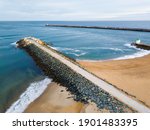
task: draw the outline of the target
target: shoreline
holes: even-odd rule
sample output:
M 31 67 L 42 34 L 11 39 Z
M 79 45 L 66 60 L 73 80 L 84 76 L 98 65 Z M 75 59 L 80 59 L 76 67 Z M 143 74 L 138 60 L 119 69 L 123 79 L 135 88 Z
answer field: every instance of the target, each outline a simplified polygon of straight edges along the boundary
M 105 62 L 105 61 L 118 61 L 118 60 L 129 60 L 129 59 L 136 59 L 136 58 L 141 58 L 148 55 L 150 55 L 150 51 L 144 50 L 143 49 L 140 49 L 140 51 L 143 51 L 143 52 L 137 52 L 137 53 L 134 53 L 130 55 L 125 55 L 126 56 L 118 57 L 118 58 L 113 58 L 113 59 L 106 59 L 106 60 L 88 60 L 88 59 L 86 60 L 86 59 L 82 59 L 83 60 L 77 59 L 76 61 L 85 61 L 85 62 L 103 62 L 104 61 Z M 140 53 L 141 53 L 141 56 Z M 139 54 L 139 55 L 138 55 Z
M 150 76 L 150 54 L 147 55 L 130 59 L 126 59 L 110 60 L 105 60 L 97 61 L 77 60 L 78 63 L 84 68 L 95 75 L 115 86 L 119 89 L 133 98 L 134 98 L 143 104 L 149 107 L 150 109 L 150 100 L 149 102 L 150 96 L 150 80 L 149 82 Z
M 96 105 L 97 104 L 91 103 L 86 104 L 79 102 L 75 101 L 73 97 L 74 97 L 74 95 L 70 93 L 70 92 L 66 90 L 66 87 L 64 87 L 58 84 L 58 83 L 53 82 L 51 83 L 50 83 L 45 91 L 44 91 L 42 95 L 35 100 L 28 106 L 24 112 L 25 113 L 88 113 L 95 112 L 93 113 L 103 112 L 98 109 Z M 104 110 L 102 111 L 104 112 L 108 112 L 109 111 Z
M 80 102 L 76 102 L 73 98 L 74 95 L 73 95 L 65 89 L 67 88 L 65 87 L 64 87 L 54 82 L 51 82 L 46 89 L 40 96 L 27 106 L 27 107 L 24 112 L 25 113 L 43 113 L 50 112 L 55 113 L 60 112 L 64 113 L 68 112 L 79 113 L 90 113 L 94 112 L 95 113 L 102 112 L 109 113 L 109 111 L 107 110 L 99 110 L 96 105 L 97 104 L 92 103 L 84 104 Z M 87 63 L 94 63 L 94 64 L 101 63 L 114 62 L 119 61 L 119 62 L 131 60 L 135 60 L 133 59 L 139 60 L 148 56 L 149 58 L 150 56 L 150 55 L 148 55 L 138 58 L 122 60 L 108 60 L 102 61 L 104 60 L 98 61 L 93 61 L 93 62 L 90 60 L 91 61 L 78 60 L 78 61 L 83 67 L 85 67 L 81 64 L 85 62 Z M 97 73 L 92 72 L 94 71 L 89 71 L 91 72 L 102 79 L 106 80 L 107 81 L 110 83 L 113 83 L 102 76 L 97 75 Z M 130 95 L 128 96 L 132 96 L 138 100 L 140 100 L 134 95 Z M 122 89 L 125 93 L 124 89 L 123 89 L 117 86 L 117 88 L 121 90 Z M 89 68 L 85 68 L 88 70 L 89 70 Z M 54 98 L 55 102 L 51 100 L 53 100 Z M 58 95 L 61 95 L 59 98 Z M 146 104 L 148 107 L 150 106 Z M 144 101 L 141 102 L 145 103 Z M 63 101 L 61 100 L 62 98 L 63 100 Z M 49 106 L 49 108 L 46 107 Z M 65 102 L 65 106 L 64 104 Z
M 46 90 L 49 83 L 51 83 L 52 79 L 51 79 L 47 77 L 44 78 L 44 79 L 37 81 L 35 81 L 31 83 L 30 84 L 23 93 L 20 94 L 20 97 L 19 95 L 17 100 L 16 98 L 16 101 L 13 102 L 5 112 L 8 113 L 20 113 L 24 111 L 30 104 L 43 94 L 45 90 Z

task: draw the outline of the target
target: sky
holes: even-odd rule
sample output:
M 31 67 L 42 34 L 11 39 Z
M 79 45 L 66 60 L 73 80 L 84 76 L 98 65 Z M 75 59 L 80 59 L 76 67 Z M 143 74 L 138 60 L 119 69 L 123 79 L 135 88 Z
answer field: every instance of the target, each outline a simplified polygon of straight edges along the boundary
M 91 21 L 112 20 L 126 20 L 130 21 L 137 20 L 150 20 L 150 0 L 0 0 L 0 21 L 46 21 L 44 20 L 53 21 L 84 21 L 86 20 Z

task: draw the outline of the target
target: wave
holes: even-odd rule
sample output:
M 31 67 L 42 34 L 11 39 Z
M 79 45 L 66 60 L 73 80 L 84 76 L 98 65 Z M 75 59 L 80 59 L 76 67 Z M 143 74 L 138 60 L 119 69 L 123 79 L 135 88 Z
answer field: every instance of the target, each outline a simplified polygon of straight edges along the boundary
M 130 55 L 126 55 L 118 58 L 112 59 L 115 60 L 128 59 L 132 59 L 144 56 L 150 54 L 150 51 L 142 50 L 140 50 L 140 51 Z
M 10 48 L 10 46 L 0 46 L 0 49 L 6 49 Z
M 4 34 L 6 35 L 2 35 L 0 36 L 4 38 L 7 37 L 15 37 L 19 35 L 17 34 L 9 34 L 11 35 L 7 34 L 9 35 Z
M 114 60 L 128 59 L 131 59 L 140 57 L 150 54 L 150 51 L 138 48 L 134 47 L 136 46 L 131 46 L 133 45 L 126 43 L 128 44 L 123 45 L 125 46 L 132 49 L 138 50 L 139 51 L 130 55 L 127 55 L 113 59 Z
M 79 54 L 70 52 L 65 53 L 68 54 L 72 54 L 78 57 L 82 56 L 88 53 L 84 52 L 83 52 Z
M 66 51 L 64 50 L 69 51 L 77 51 L 75 50 L 79 51 L 81 51 L 76 49 L 70 48 L 58 47 L 51 47 L 56 50 L 59 50 Z
M 9 45 L 16 47 L 17 47 L 17 43 L 16 45 L 17 42 L 14 42 Z
M 81 47 L 78 49 L 85 50 L 95 50 L 99 49 L 104 50 L 110 50 L 119 51 L 123 51 L 123 49 L 118 48 L 104 47 Z
M 47 87 L 50 82 L 51 84 L 52 79 L 46 78 L 44 80 L 36 82 L 30 84 L 26 91 L 22 94 L 16 102 L 14 102 L 6 112 L 7 113 L 19 113 L 24 112 L 24 111 L 28 106 L 28 105 L 36 99 L 44 92 Z
M 49 47 L 55 50 L 59 50 L 55 47 L 51 47 L 53 46 L 48 45 Z
M 53 47 L 53 49 L 63 51 L 70 51 L 79 52 L 83 50 L 99 50 L 97 49 L 107 50 L 120 51 L 129 50 L 127 49 L 113 48 L 105 47 L 86 47 L 72 48 L 65 48 L 61 47 L 63 48 L 59 47 Z
M 49 30 L 54 31 L 58 30 L 60 29 L 53 28 L 49 28 Z
M 124 44 L 124 46 L 132 49 L 140 50 L 142 49 L 136 48 L 137 47 L 130 45 L 132 44 L 126 43 L 128 44 Z
M 14 42 L 8 45 L 4 45 L 0 46 L 0 49 L 7 49 L 12 47 L 10 46 L 13 46 L 17 47 L 17 46 L 16 42 Z
M 55 47 L 51 47 L 54 49 L 60 51 L 67 51 L 64 53 L 69 54 L 71 54 L 76 56 L 79 57 L 84 55 L 88 53 L 81 50 L 74 48 L 76 49 L 71 48 L 67 48 Z

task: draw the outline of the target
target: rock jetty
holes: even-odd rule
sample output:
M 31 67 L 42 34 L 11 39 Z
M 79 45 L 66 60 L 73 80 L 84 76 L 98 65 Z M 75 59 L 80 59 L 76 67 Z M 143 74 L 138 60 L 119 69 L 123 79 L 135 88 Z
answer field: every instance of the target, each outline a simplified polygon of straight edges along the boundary
M 150 50 L 150 45 L 149 45 L 142 43 L 131 43 L 131 45 L 136 47 L 137 48 L 143 49 L 146 50 Z
M 135 110 L 134 110 L 105 91 L 92 82 L 90 81 L 80 74 L 71 69 L 70 67 L 63 63 L 58 59 L 46 52 L 43 48 L 45 48 L 62 57 L 75 64 L 79 65 L 72 60 L 48 46 L 46 43 L 40 40 L 35 38 L 30 37 L 28 38 L 24 38 L 17 42 L 18 47 L 22 48 L 23 49 L 33 58 L 36 63 L 43 71 L 46 75 L 50 77 L 56 82 L 66 87 L 68 91 L 70 91 L 74 96 L 74 100 L 83 102 L 84 103 L 92 102 L 96 103 L 98 108 L 101 109 L 105 109 L 109 111 L 110 112 L 119 112 L 117 113 L 126 112 L 135 112 Z
M 105 27 L 99 26 L 82 26 L 68 25 L 59 25 L 49 24 L 44 25 L 47 27 L 60 27 L 75 28 L 81 28 L 96 29 L 103 29 L 112 30 L 116 30 L 131 31 L 146 32 L 150 32 L 150 29 L 138 28 L 127 28 L 119 27 L 115 27 L 103 26 Z

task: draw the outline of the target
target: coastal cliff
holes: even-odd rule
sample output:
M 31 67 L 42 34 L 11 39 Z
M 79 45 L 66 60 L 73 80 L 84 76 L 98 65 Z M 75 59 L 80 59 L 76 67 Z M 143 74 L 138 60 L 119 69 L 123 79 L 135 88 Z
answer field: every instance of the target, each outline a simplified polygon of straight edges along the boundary
M 22 48 L 23 49 L 33 58 L 36 63 L 43 71 L 46 75 L 50 77 L 56 82 L 66 87 L 68 91 L 70 91 L 74 96 L 74 100 L 84 102 L 82 103 L 87 103 L 90 101 L 96 103 L 97 107 L 100 109 L 105 109 L 109 111 L 110 112 L 136 112 L 132 108 L 127 105 L 121 101 L 120 101 L 109 93 L 100 88 L 96 83 L 94 83 L 88 79 L 80 73 L 72 69 L 66 62 L 69 62 L 67 63 L 75 66 L 73 67 L 78 67 L 82 69 L 79 65 L 67 57 L 48 46 L 46 43 L 40 40 L 35 38 L 29 37 L 30 38 L 25 38 L 17 42 L 18 47 Z M 58 56 L 60 58 L 55 58 Z M 64 64 L 63 61 L 66 60 Z M 47 52 L 50 51 L 50 53 Z

